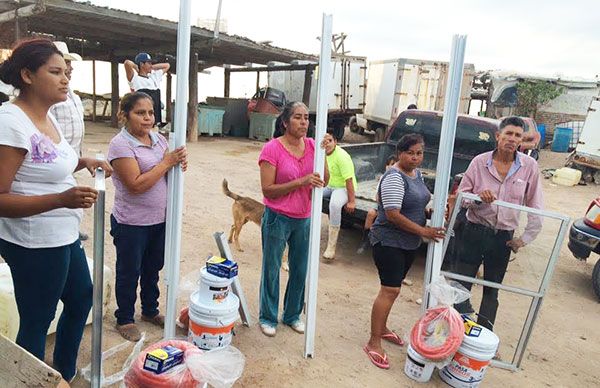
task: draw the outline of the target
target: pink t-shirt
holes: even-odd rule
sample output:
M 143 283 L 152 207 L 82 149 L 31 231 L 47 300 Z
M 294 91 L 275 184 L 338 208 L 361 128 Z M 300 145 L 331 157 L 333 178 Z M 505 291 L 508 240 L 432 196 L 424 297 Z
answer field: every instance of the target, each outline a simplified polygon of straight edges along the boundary
M 315 143 L 313 138 L 304 138 L 305 146 L 305 151 L 303 156 L 299 158 L 293 155 L 282 145 L 280 141 L 276 138 L 265 144 L 259 157 L 259 164 L 264 161 L 268 162 L 276 168 L 276 173 L 275 184 L 283 184 L 310 174 L 314 172 L 314 161 Z M 286 195 L 275 199 L 263 198 L 263 203 L 268 207 L 274 211 L 292 218 L 308 218 L 311 214 L 311 195 L 312 188 L 309 186 L 304 186 L 291 192 Z

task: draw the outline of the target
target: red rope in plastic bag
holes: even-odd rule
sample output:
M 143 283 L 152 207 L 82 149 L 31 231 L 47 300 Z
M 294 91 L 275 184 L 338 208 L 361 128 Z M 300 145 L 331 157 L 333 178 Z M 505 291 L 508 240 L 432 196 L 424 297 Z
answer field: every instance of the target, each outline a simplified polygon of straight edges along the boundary
M 421 355 L 426 358 L 433 361 L 442 361 L 453 355 L 458 349 L 463 341 L 464 331 L 464 324 L 461 316 L 453 307 L 447 306 L 440 306 L 426 310 L 423 316 L 415 324 L 411 332 L 411 345 L 414 350 Z M 443 344 L 436 346 L 431 346 L 426 343 L 426 339 L 431 336 L 430 329 L 430 323 L 441 319 L 445 320 L 448 325 L 448 335 Z
M 179 365 L 170 370 L 160 374 L 149 371 L 143 369 L 146 355 L 150 351 L 167 346 L 172 346 L 184 351 L 184 359 L 183 364 L 185 364 L 185 360 L 189 355 L 197 353 L 202 353 L 202 351 L 190 342 L 178 340 L 165 340 L 154 344 L 144 349 L 133 363 L 124 378 L 124 382 L 127 388 L 170 388 L 175 387 L 190 388 L 194 388 L 198 386 L 199 382 L 194 379 L 188 368 L 183 365 Z

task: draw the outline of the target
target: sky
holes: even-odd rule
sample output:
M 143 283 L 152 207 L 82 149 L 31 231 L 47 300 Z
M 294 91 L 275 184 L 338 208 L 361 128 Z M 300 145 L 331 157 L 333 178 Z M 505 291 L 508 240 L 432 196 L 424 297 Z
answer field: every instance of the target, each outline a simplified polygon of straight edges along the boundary
M 597 0 L 519 0 L 430 0 L 422 2 L 394 0 L 307 0 L 299 1 L 263 0 L 223 0 L 221 15 L 227 21 L 229 34 L 241 35 L 257 41 L 271 40 L 272 45 L 318 55 L 321 46 L 316 37 L 321 35 L 322 13 L 333 14 L 333 33 L 347 33 L 345 47 L 351 55 L 366 56 L 368 60 L 407 58 L 439 60 L 447 61 L 450 55 L 452 35 L 467 34 L 465 62 L 474 64 L 477 70 L 501 69 L 555 76 L 593 78 L 600 74 L 600 14 Z M 179 2 L 159 0 L 92 0 L 91 3 L 177 21 L 179 12 Z M 194 0 L 192 4 L 192 24 L 198 19 L 215 19 L 219 0 Z M 216 70 L 212 78 L 222 78 Z

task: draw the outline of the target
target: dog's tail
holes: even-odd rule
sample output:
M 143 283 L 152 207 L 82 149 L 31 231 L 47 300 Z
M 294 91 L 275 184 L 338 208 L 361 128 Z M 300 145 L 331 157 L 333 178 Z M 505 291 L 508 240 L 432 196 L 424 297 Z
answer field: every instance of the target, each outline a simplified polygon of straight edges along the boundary
M 228 183 L 226 179 L 224 179 L 222 183 L 222 189 L 224 194 L 234 200 L 239 200 L 241 197 L 237 194 L 234 193 L 230 191 L 228 187 Z

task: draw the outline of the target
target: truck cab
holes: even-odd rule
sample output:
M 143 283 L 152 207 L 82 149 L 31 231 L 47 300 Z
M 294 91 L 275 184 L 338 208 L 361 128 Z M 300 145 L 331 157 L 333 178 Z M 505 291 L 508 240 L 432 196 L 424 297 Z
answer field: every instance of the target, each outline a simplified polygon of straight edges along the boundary
M 410 133 L 416 133 L 423 136 L 425 143 L 425 153 L 423 163 L 420 168 L 427 187 L 433 194 L 439 149 L 443 112 L 419 110 L 406 110 L 397 117 L 387 130 L 384 142 L 347 145 L 341 147 L 351 155 L 354 164 L 358 187 L 356 194 L 356 210 L 353 215 L 343 212 L 342 217 L 344 225 L 355 224 L 363 226 L 368 210 L 376 207 L 376 195 L 379 179 L 385 170 L 385 162 L 389 156 L 393 154 L 398 140 L 403 136 Z M 498 120 L 465 115 L 458 116 L 451 172 L 452 178 L 466 170 L 471 160 L 478 154 L 493 150 L 496 146 L 495 134 L 499 124 Z M 329 208 L 328 198 L 323 200 L 323 212 L 327 213 Z M 452 182 L 448 182 L 449 190 Z

